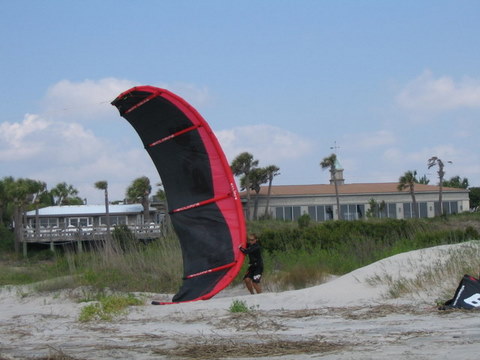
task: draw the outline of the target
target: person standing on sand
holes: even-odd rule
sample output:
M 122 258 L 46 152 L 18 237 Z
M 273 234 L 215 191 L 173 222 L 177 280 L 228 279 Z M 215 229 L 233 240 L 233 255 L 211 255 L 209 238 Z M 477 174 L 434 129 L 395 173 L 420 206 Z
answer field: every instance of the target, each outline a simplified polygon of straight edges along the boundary
M 261 248 L 259 243 L 255 234 L 250 234 L 247 238 L 247 248 L 240 247 L 240 250 L 245 254 L 249 256 L 249 266 L 247 271 L 244 277 L 244 282 L 247 288 L 251 294 L 255 293 L 260 294 L 262 290 L 260 282 L 263 272 L 263 260 L 261 252 Z

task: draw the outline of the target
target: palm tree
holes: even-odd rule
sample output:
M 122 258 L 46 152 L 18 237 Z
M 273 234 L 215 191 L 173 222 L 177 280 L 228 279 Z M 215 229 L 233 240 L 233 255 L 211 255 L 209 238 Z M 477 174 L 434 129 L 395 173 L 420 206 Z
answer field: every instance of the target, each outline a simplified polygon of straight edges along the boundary
M 418 183 L 421 184 L 428 185 L 430 181 L 425 174 L 420 178 L 418 179 Z
M 275 176 L 280 175 L 280 171 L 279 173 L 280 168 L 274 165 L 270 165 L 265 168 L 267 174 L 268 180 L 268 190 L 266 204 L 264 216 L 266 217 L 268 216 L 269 204 L 273 179 Z
M 0 223 L 3 223 L 4 219 L 5 207 L 6 209 L 7 203 L 7 195 L 6 191 L 5 178 L 3 178 L 0 182 Z
M 149 210 L 149 196 L 152 189 L 149 178 L 144 176 L 134 180 L 131 185 L 127 188 L 126 195 L 128 202 L 135 202 L 140 201 L 144 209 L 144 223 L 150 223 Z
M 20 244 L 23 240 L 23 232 L 24 228 L 23 219 L 23 215 L 25 208 L 28 204 L 33 204 L 40 193 L 45 190 L 45 183 L 29 179 L 20 178 L 15 180 L 13 177 L 4 178 L 4 193 L 6 201 L 13 205 L 13 212 L 12 219 L 15 227 L 14 228 L 15 241 L 14 245 L 16 254 L 18 253 Z
M 105 209 L 106 215 L 107 235 L 107 239 L 110 240 L 110 221 L 109 208 L 108 187 L 108 182 L 106 181 L 98 181 L 94 183 L 95 188 L 96 188 L 100 190 L 104 190 L 104 195 Z
M 445 173 L 444 169 L 444 165 L 443 161 L 439 158 L 435 156 L 434 156 L 429 159 L 428 160 L 428 169 L 436 165 L 438 165 L 438 171 L 437 171 L 439 178 L 439 214 L 437 215 L 442 215 L 443 213 L 443 203 L 442 199 L 443 185 L 443 181 Z M 451 163 L 451 161 L 448 162 Z
M 39 181 L 38 181 L 36 185 L 33 185 L 33 190 L 37 190 L 36 191 L 34 195 L 33 203 L 35 204 L 35 232 L 38 237 L 40 233 L 39 207 L 42 202 L 42 198 L 45 198 L 45 194 L 49 193 L 48 192 L 46 183 Z
M 3 212 L 2 217 L 5 221 L 5 225 L 6 223 L 11 221 L 13 217 L 12 212 L 12 208 L 11 204 L 13 200 L 12 196 L 12 192 L 15 180 L 13 177 L 9 176 L 3 178 L 1 182 L 0 200 L 0 204 L 2 208 L 1 212 Z
M 156 199 L 156 201 L 160 202 L 164 208 L 165 213 L 168 214 L 168 205 L 166 195 L 166 193 L 164 189 L 162 181 L 155 184 L 158 188 L 154 196 Z
M 320 164 L 323 170 L 324 169 L 330 168 L 331 178 L 333 180 L 335 188 L 336 200 L 338 216 L 338 219 L 341 220 L 342 218 L 340 207 L 339 197 L 337 181 L 336 172 L 337 172 L 336 165 L 337 159 L 336 154 L 332 154 L 328 157 L 324 158 Z
M 256 195 L 255 197 L 254 206 L 253 219 L 257 220 L 258 202 L 258 195 L 261 189 L 261 185 L 267 182 L 268 180 L 267 172 L 265 168 L 255 168 L 251 170 L 249 178 L 250 182 L 250 189 L 255 191 Z M 246 176 L 243 176 L 240 181 L 241 186 L 242 190 L 245 189 Z
M 466 189 L 469 188 L 469 183 L 468 178 L 465 178 L 461 179 L 459 175 L 452 177 L 448 180 L 445 180 L 443 183 L 444 187 L 449 187 Z
M 417 205 L 415 195 L 415 183 L 417 183 L 418 182 L 416 178 L 417 173 L 415 169 L 414 171 L 408 171 L 403 175 L 399 178 L 399 183 L 397 187 L 398 190 L 401 191 L 408 188 L 412 198 L 412 204 L 414 216 L 416 219 L 418 216 Z
M 475 211 L 478 211 L 478 207 L 480 206 L 480 187 L 470 187 L 469 189 L 470 209 L 475 209 Z
M 166 194 L 164 189 L 163 188 L 163 183 L 160 182 L 155 185 L 159 187 L 155 195 L 159 200 L 164 201 L 166 200 Z
M 235 176 L 244 176 L 244 186 L 246 190 L 247 199 L 246 208 L 246 218 L 251 221 L 250 210 L 250 193 L 251 187 L 250 174 L 252 170 L 258 166 L 258 160 L 254 160 L 253 155 L 247 152 L 243 152 L 236 157 L 232 162 L 230 166 L 232 171 Z
M 55 205 L 66 205 L 74 203 L 77 204 L 78 202 L 78 190 L 71 185 L 69 185 L 65 182 L 63 182 L 58 184 L 50 190 L 50 192 L 54 199 Z

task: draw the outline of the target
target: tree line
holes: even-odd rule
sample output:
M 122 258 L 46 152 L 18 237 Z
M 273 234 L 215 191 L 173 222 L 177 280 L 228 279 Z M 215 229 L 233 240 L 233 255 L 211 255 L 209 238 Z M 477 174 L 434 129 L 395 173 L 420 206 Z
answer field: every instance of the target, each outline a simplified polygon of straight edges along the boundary
M 86 201 L 79 196 L 79 191 L 73 186 L 64 182 L 59 183 L 49 191 L 45 182 L 30 179 L 7 176 L 0 180 L 0 224 L 14 228 L 15 239 L 21 239 L 20 233 L 23 229 L 23 212 L 38 208 L 55 205 L 83 205 Z M 269 217 L 269 203 L 273 179 L 280 174 L 280 168 L 275 165 L 269 165 L 265 167 L 259 167 L 259 162 L 250 152 L 243 152 L 234 158 L 230 165 L 233 174 L 239 177 L 240 189 L 246 191 L 246 218 L 249 220 Z M 469 187 L 468 179 L 455 176 L 448 180 L 444 179 L 445 172 L 444 170 L 445 164 L 440 158 L 433 156 L 427 162 L 427 168 L 438 167 L 439 187 L 439 199 L 440 209 L 438 215 L 442 214 L 442 187 L 469 188 L 471 208 L 477 208 L 480 204 L 480 188 Z M 149 222 L 149 200 L 152 190 L 150 180 L 145 175 L 134 180 L 126 190 L 124 200 L 128 203 L 142 203 L 144 210 L 144 221 Z M 429 180 L 424 176 L 418 179 L 416 170 L 409 170 L 399 177 L 398 191 L 408 190 L 412 197 L 414 216 L 419 217 L 416 213 L 415 183 L 428 184 Z M 337 158 L 335 153 L 323 159 L 320 165 L 322 169 L 329 169 L 335 188 L 337 207 L 340 208 L 339 195 L 336 176 L 337 170 Z M 268 184 L 267 199 L 264 214 L 258 214 L 258 195 L 263 184 Z M 108 181 L 102 180 L 91 184 L 96 188 L 104 191 L 106 212 L 110 203 L 108 196 Z M 158 183 L 159 189 L 155 195 L 161 199 L 165 199 L 165 194 L 161 183 Z M 256 194 L 253 206 L 253 213 L 251 209 L 251 191 Z M 16 251 L 19 245 L 16 240 Z
M 438 206 L 436 215 L 439 216 L 444 214 L 443 203 L 443 188 L 447 187 L 469 189 L 470 207 L 476 209 L 480 204 L 480 188 L 476 187 L 469 187 L 469 182 L 467 178 L 462 178 L 459 176 L 454 176 L 447 180 L 444 179 L 445 173 L 445 162 L 437 156 L 433 156 L 428 159 L 427 164 L 428 169 L 435 167 L 439 168 L 437 171 L 438 177 L 439 195 Z M 417 170 L 408 170 L 399 179 L 398 190 L 401 191 L 407 188 L 412 198 L 413 210 L 414 217 L 418 217 L 418 210 L 416 205 L 415 188 L 415 184 L 429 184 L 429 181 L 424 174 L 423 178 L 417 179 Z M 452 163 L 451 161 L 447 161 L 447 163 Z

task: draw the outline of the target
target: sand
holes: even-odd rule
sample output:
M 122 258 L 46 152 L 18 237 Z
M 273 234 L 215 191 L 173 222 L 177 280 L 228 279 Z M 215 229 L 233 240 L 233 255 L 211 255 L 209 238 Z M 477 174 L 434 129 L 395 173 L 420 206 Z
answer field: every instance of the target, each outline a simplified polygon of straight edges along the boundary
M 78 319 L 81 309 L 89 303 L 78 303 L 84 289 L 67 290 L 46 294 L 35 293 L 25 286 L 3 287 L 0 292 L 0 359 L 261 359 L 441 359 L 475 359 L 480 352 L 480 311 L 438 311 L 435 302 L 445 295 L 445 287 L 450 288 L 462 278 L 446 279 L 444 287 L 433 284 L 413 293 L 408 293 L 392 298 L 389 294 L 389 284 L 398 279 L 414 279 L 422 277 L 422 272 L 447 260 L 451 254 L 469 247 L 480 248 L 479 242 L 443 246 L 405 253 L 385 259 L 320 285 L 300 290 L 250 295 L 242 287 L 227 288 L 211 300 L 164 306 L 149 306 L 150 299 L 170 300 L 172 295 L 145 294 L 145 306 L 131 306 L 127 313 L 110 322 L 100 321 L 81 323 Z M 242 301 L 251 309 L 245 313 L 233 313 L 228 310 L 235 300 Z

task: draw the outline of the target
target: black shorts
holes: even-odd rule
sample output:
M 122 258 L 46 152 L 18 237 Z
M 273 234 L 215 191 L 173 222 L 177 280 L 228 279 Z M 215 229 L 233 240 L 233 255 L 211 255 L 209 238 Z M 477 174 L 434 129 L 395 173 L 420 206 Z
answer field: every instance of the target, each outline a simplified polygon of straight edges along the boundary
M 245 273 L 244 279 L 248 278 L 252 279 L 252 281 L 256 283 L 260 283 L 263 271 L 263 267 L 258 266 L 254 265 L 250 265 L 248 269 L 246 275 Z

